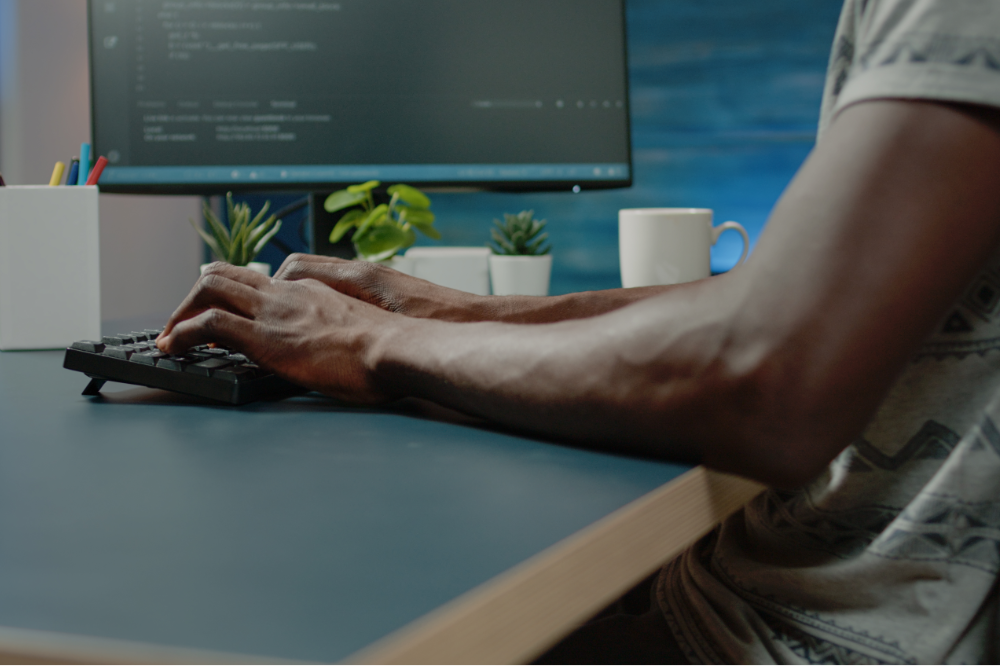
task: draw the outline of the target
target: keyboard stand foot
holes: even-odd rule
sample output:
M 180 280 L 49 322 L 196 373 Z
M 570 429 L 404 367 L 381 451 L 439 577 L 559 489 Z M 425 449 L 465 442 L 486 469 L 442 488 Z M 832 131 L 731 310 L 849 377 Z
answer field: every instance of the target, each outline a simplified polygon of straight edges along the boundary
M 100 396 L 100 390 L 106 382 L 104 379 L 92 378 L 87 386 L 81 394 L 85 396 Z

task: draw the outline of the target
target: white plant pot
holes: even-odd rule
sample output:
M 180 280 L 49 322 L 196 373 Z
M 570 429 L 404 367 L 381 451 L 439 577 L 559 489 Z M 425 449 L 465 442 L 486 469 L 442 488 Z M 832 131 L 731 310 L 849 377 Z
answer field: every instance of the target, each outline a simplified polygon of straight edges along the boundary
M 489 295 L 490 285 L 488 258 L 492 254 L 489 248 L 483 247 L 420 247 L 407 250 L 405 257 L 413 261 L 413 271 L 411 275 L 442 286 L 479 295 Z
M 266 276 L 270 277 L 271 273 L 271 266 L 269 263 L 257 262 L 251 262 L 244 267 Z M 207 269 L 211 264 L 207 263 L 200 265 L 200 273 L 204 274 Z
M 552 262 L 552 255 L 532 256 L 512 256 L 490 255 L 489 264 L 493 295 L 517 295 L 548 296 Z

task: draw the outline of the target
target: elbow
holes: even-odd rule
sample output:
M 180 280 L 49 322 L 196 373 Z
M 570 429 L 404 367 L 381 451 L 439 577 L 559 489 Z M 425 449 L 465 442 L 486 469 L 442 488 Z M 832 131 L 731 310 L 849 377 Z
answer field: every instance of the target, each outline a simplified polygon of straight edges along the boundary
M 876 404 L 852 393 L 837 377 L 822 373 L 787 346 L 766 353 L 719 360 L 720 370 L 710 383 L 716 433 L 702 441 L 702 460 L 705 465 L 726 472 L 738 474 L 777 488 L 796 488 L 807 484 L 823 473 L 833 459 L 861 434 Z
M 766 454 L 761 454 L 761 448 L 755 448 L 749 458 L 754 459 L 750 472 L 747 476 L 769 486 L 782 489 L 793 489 L 807 485 L 821 475 L 840 451 L 850 443 L 846 442 L 832 453 L 828 450 L 821 454 L 822 448 L 816 446 L 816 441 L 812 439 L 797 441 L 789 439 L 775 445 L 771 443 Z
M 727 439 L 724 443 L 715 443 L 703 449 L 702 463 L 710 468 L 752 479 L 774 488 L 791 489 L 807 485 L 825 471 L 832 460 L 850 443 L 851 439 L 821 439 L 812 434 L 796 436 L 783 429 L 776 428 L 773 419 L 759 425 L 748 419 L 743 433 Z

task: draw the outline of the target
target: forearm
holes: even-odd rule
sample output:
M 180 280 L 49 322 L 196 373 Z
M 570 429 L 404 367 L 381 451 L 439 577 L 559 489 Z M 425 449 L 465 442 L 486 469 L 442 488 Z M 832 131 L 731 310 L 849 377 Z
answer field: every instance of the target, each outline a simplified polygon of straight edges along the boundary
M 529 296 L 470 296 L 459 308 L 446 303 L 428 304 L 415 315 L 456 322 L 473 322 L 486 321 L 516 324 L 538 324 L 559 322 L 567 320 L 580 319 L 602 315 L 645 299 L 665 293 L 674 286 L 653 286 L 626 289 L 622 288 L 543 297 Z
M 431 320 L 398 320 L 372 349 L 371 369 L 385 393 L 421 397 L 519 430 L 615 451 L 676 460 L 703 461 L 716 467 L 775 482 L 781 479 L 777 448 L 753 452 L 753 443 L 780 440 L 774 431 L 784 423 L 769 421 L 752 386 L 753 366 L 761 360 L 748 359 L 747 350 L 732 346 L 734 314 L 739 307 L 742 292 L 731 279 L 729 287 L 717 280 L 681 286 L 664 295 L 593 318 L 527 327 L 488 322 L 455 325 Z

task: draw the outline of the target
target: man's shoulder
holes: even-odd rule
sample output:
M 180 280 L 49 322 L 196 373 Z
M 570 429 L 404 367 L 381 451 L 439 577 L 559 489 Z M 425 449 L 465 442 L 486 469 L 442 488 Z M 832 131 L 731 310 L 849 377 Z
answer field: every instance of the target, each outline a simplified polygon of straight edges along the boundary
M 825 129 L 836 113 L 850 104 L 871 99 L 897 98 L 938 100 L 1000 107 L 1000 4 L 994 0 L 846 0 L 834 41 L 822 108 L 821 128 Z

